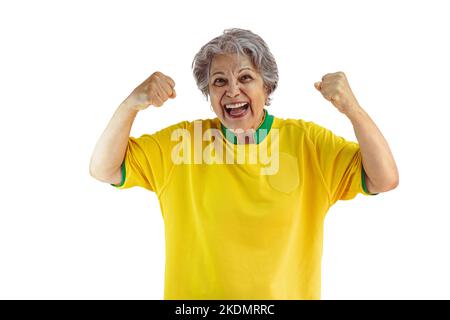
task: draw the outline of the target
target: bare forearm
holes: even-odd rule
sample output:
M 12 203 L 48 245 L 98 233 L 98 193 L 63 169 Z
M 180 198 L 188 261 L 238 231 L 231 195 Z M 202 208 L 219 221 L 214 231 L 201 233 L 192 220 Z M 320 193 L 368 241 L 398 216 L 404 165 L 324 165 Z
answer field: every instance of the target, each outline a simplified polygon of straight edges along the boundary
M 364 169 L 374 189 L 378 191 L 387 191 L 396 187 L 399 180 L 399 176 L 397 167 L 391 151 L 387 142 L 381 132 L 365 110 L 360 107 L 347 115 L 352 123 L 356 137 L 359 143 L 361 151 Z
M 98 179 L 107 179 L 119 169 L 125 156 L 128 140 L 133 122 L 138 112 L 136 109 L 132 109 L 126 99 L 116 110 L 110 121 L 98 141 L 93 152 L 90 163 L 90 174 Z

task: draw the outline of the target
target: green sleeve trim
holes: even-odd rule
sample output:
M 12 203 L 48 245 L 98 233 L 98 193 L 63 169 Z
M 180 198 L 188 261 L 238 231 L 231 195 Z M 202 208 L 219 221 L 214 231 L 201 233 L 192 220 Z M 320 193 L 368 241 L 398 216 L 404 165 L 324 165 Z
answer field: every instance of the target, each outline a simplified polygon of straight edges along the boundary
M 377 195 L 380 193 L 376 193 L 374 194 L 369 192 L 366 185 L 365 176 L 366 176 L 365 171 L 363 165 L 362 168 L 362 174 L 361 172 L 362 180 L 362 186 L 365 193 L 369 195 Z
M 121 166 L 122 177 L 121 182 L 121 183 L 117 185 L 118 184 L 111 184 L 112 186 L 117 187 L 122 187 L 125 182 L 126 172 L 125 161 L 124 161 Z

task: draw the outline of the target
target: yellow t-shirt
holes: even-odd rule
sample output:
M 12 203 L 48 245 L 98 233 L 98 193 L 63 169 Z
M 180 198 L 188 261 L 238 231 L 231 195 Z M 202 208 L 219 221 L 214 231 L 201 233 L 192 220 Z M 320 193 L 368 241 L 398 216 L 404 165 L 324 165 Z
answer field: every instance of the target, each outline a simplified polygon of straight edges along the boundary
M 142 187 L 155 192 L 158 197 L 165 225 L 166 259 L 164 299 L 320 299 L 321 283 L 321 265 L 324 219 L 329 208 L 338 200 L 350 200 L 360 193 L 368 195 L 363 186 L 364 178 L 360 149 L 357 143 L 351 142 L 312 122 L 290 119 L 281 119 L 266 114 L 266 118 L 271 120 L 268 134 L 255 144 L 237 145 L 228 140 L 221 130 L 213 134 L 216 140 L 204 133 L 210 129 L 218 129 L 222 126 L 217 118 L 190 122 L 184 121 L 149 135 L 145 134 L 138 138 L 130 137 L 122 170 L 124 178 L 118 188 Z M 207 155 L 217 155 L 221 147 L 223 151 L 222 157 L 212 158 Z M 271 156 L 262 157 L 259 150 Z M 216 146 L 211 140 L 223 143 Z M 235 161 L 226 160 L 226 154 Z M 238 158 L 239 151 L 245 158 Z

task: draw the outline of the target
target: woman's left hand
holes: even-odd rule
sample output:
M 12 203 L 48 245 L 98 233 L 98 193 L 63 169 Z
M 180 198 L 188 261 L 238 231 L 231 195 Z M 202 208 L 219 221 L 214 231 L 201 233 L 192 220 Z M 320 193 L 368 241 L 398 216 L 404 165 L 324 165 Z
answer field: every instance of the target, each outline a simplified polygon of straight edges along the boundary
M 322 93 L 325 99 L 329 101 L 341 112 L 347 115 L 356 110 L 360 109 L 359 104 L 354 95 L 351 89 L 347 79 L 343 72 L 338 72 L 334 73 L 329 73 L 323 76 L 321 81 L 314 83 L 315 88 Z

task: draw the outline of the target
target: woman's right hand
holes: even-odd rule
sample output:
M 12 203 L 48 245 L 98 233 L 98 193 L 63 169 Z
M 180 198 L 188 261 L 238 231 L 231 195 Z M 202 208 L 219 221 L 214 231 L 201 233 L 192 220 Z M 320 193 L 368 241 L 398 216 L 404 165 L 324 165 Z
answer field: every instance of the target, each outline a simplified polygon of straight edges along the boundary
M 153 73 L 153 74 L 137 87 L 132 92 L 125 101 L 130 107 L 138 111 L 146 109 L 150 105 L 157 107 L 161 106 L 170 98 L 176 98 L 176 93 L 174 88 L 175 84 L 173 79 L 158 71 Z

